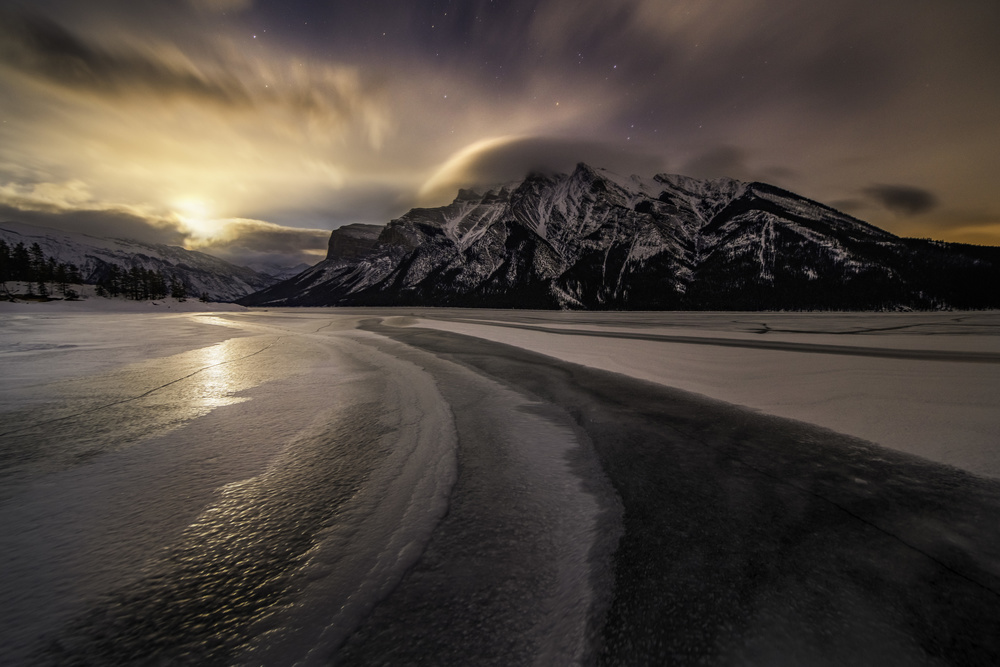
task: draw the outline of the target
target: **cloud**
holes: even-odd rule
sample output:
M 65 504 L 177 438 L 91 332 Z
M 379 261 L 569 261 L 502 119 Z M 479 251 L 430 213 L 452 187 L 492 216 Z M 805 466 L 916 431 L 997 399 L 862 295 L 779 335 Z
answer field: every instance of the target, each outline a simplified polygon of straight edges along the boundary
M 207 45 L 180 45 L 155 41 L 141 45 L 132 44 L 102 45 L 76 34 L 48 18 L 32 15 L 5 15 L 0 35 L 0 63 L 36 83 L 41 83 L 115 105 L 127 102 L 146 108 L 153 102 L 190 102 L 208 109 L 215 107 L 217 113 L 276 113 L 284 116 L 276 126 L 308 132 L 316 139 L 330 141 L 355 124 L 374 146 L 380 145 L 392 123 L 379 83 L 362 78 L 357 68 L 324 64 L 306 66 L 301 60 L 268 53 L 265 58 L 249 58 L 232 43 L 219 37 Z
M 750 171 L 746 164 L 747 152 L 734 146 L 719 146 L 694 157 L 683 165 L 682 174 L 698 178 L 713 178 L 726 177 L 744 180 L 754 180 L 749 177 Z
M 994 208 L 938 208 L 931 215 L 904 218 L 896 217 L 891 224 L 885 225 L 893 232 L 905 237 L 930 238 L 952 242 L 996 246 L 1000 246 L 1000 213 Z
M 30 185 L 0 184 L 0 219 L 60 229 L 69 229 L 94 236 L 126 238 L 152 243 L 160 243 L 205 251 L 237 263 L 257 261 L 281 265 L 314 262 L 325 253 L 330 232 L 326 230 L 290 227 L 259 220 L 241 218 L 215 219 L 208 215 L 198 216 L 194 210 L 200 206 L 200 202 L 189 203 L 186 211 L 157 211 L 149 206 L 133 206 L 100 201 L 92 195 L 85 183 L 76 180 L 63 183 L 40 182 Z
M 290 228 L 265 221 L 243 218 L 232 218 L 228 219 L 209 219 L 199 221 L 199 227 L 188 230 L 187 247 L 192 248 L 208 247 L 214 245 L 230 244 L 237 240 L 248 249 L 261 250 L 268 247 L 282 251 L 292 249 L 304 239 L 310 239 L 311 247 L 325 246 L 326 241 L 330 234 L 329 230 Z M 183 223 L 179 228 L 184 229 Z
M 337 202 L 357 200 L 360 193 L 381 185 L 378 201 L 395 200 L 403 186 L 380 182 L 354 167 L 360 156 L 375 155 L 392 128 L 391 113 L 381 82 L 356 67 L 299 57 L 265 44 L 249 52 L 221 33 L 197 32 L 186 40 L 166 42 L 112 29 L 70 30 L 46 18 L 1 14 L 0 20 L 0 201 L 9 219 L 94 234 L 181 245 L 205 241 L 199 234 L 213 226 L 209 220 L 196 229 L 185 225 L 177 202 L 199 201 L 216 221 L 249 218 L 257 210 L 284 210 L 283 223 L 265 234 L 246 225 L 214 225 L 269 240 L 299 260 L 317 251 L 315 238 L 328 236 L 329 231 L 280 232 L 321 222 L 334 227 L 339 220 L 323 213 Z M 391 172 L 379 163 L 368 172 Z M 294 239 L 302 246 L 293 251 L 287 239 Z M 305 221 L 296 211 L 310 212 Z
M 179 246 L 208 253 L 239 265 L 266 264 L 278 266 L 291 266 L 301 263 L 313 264 L 325 256 L 330 232 L 326 230 L 287 227 L 263 221 L 247 219 L 211 220 L 204 223 L 215 232 L 207 237 L 197 235 L 177 220 L 159 220 L 155 222 L 120 208 L 92 209 L 22 209 L 0 202 L 0 222 L 18 222 L 47 228 L 68 230 L 97 237 L 121 238 L 151 243 Z
M 639 151 L 626 150 L 593 141 L 545 137 L 527 137 L 510 136 L 488 139 L 474 143 L 457 152 L 438 168 L 420 189 L 419 196 L 424 204 L 450 202 L 460 187 L 491 185 L 523 179 L 530 171 L 571 172 L 579 161 L 625 174 L 637 173 L 649 175 L 662 171 L 663 161 L 657 156 Z
M 867 200 L 856 198 L 846 198 L 833 200 L 826 203 L 833 208 L 839 211 L 853 215 L 862 215 L 864 211 L 869 210 L 870 204 Z
M 949 235 L 952 241 L 981 245 L 1000 246 L 1000 216 L 996 216 L 994 224 L 983 224 L 957 228 L 950 230 Z
M 864 189 L 865 194 L 887 209 L 898 215 L 905 216 L 916 216 L 927 212 L 938 206 L 938 199 L 931 191 L 909 185 L 896 185 L 876 184 Z
M 747 181 L 759 181 L 780 184 L 794 179 L 799 175 L 793 170 L 782 166 L 754 167 L 750 152 L 737 146 L 721 145 L 710 149 L 693 157 L 682 165 L 681 173 L 688 176 L 707 179 L 724 177 Z
M 38 182 L 29 184 L 12 182 L 0 185 L 0 203 L 27 210 L 55 212 L 86 207 L 94 202 L 86 182 L 76 179 L 62 183 Z
M 419 183 L 412 184 L 387 181 L 375 181 L 368 183 L 352 182 L 350 186 L 342 189 L 331 189 L 309 206 L 301 201 L 289 201 L 286 197 L 269 203 L 272 205 L 246 211 L 244 215 L 250 218 L 265 220 L 284 226 L 308 228 L 333 229 L 350 223 L 384 224 L 417 204 L 415 190 Z
M 122 210 L 109 209 L 103 210 L 78 209 L 74 210 L 25 210 L 0 202 L 0 221 L 20 222 L 26 224 L 61 230 L 68 230 L 97 237 L 118 238 L 125 238 L 148 243 L 159 243 L 179 246 L 184 244 L 185 236 L 174 226 L 155 225 L 145 218 Z
M 158 230 L 172 226 L 171 222 L 155 215 L 150 206 L 102 202 L 94 197 L 86 183 L 79 179 L 65 182 L 38 182 L 30 184 L 7 183 L 0 185 L 0 207 L 5 210 L 18 212 L 10 218 L 27 222 L 26 218 L 39 217 L 43 220 L 60 221 L 74 220 L 87 221 L 89 226 L 99 221 L 143 220 L 143 225 Z M 98 227 L 106 229 L 114 228 L 98 223 Z M 170 238 L 179 238 L 174 234 L 170 233 Z M 35 217 L 29 214 L 42 214 Z
M 5 45 L 0 51 L 3 63 L 30 76 L 64 87 L 101 96 L 133 96 L 154 94 L 163 97 L 186 96 L 231 106 L 246 106 L 251 101 L 247 91 L 234 77 L 224 75 L 206 76 L 189 63 L 177 62 L 172 63 L 133 51 L 110 51 L 89 43 L 51 20 L 37 16 L 22 16 L 9 20 L 3 34 Z
M 247 219 L 217 221 L 218 235 L 187 246 L 222 258 L 239 265 L 253 265 L 272 264 L 282 266 L 289 266 L 301 263 L 313 264 L 325 257 L 330 234 L 329 230 L 289 228 L 263 221 Z
M 245 11 L 251 8 L 253 4 L 253 0 L 188 0 L 188 3 L 196 10 L 209 13 L 222 13 L 231 12 L 236 13 Z

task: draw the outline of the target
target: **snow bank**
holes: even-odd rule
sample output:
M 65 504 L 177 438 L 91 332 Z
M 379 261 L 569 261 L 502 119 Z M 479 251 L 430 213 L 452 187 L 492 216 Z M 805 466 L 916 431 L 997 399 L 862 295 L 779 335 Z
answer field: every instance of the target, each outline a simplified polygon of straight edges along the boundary
M 88 313 L 111 312 L 121 313 L 162 312 L 176 312 L 245 311 L 246 307 L 231 303 L 211 302 L 203 302 L 196 298 L 181 300 L 172 298 L 138 301 L 117 297 L 113 298 L 96 296 L 94 285 L 72 285 L 73 289 L 80 293 L 81 298 L 77 300 L 66 300 L 58 297 L 50 301 L 26 300 L 20 297 L 12 301 L 0 300 L 0 313 L 27 313 L 36 314 L 59 313 Z M 12 282 L 7 288 L 16 293 L 21 293 L 25 291 Z

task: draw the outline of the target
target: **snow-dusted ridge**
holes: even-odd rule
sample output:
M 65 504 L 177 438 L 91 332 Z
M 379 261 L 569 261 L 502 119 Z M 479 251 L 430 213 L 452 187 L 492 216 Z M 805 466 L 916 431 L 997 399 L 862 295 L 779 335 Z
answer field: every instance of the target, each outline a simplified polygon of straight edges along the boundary
M 1000 294 L 984 286 L 1000 282 L 1000 249 L 903 239 L 827 206 L 768 184 L 725 179 L 700 180 L 680 175 L 626 176 L 581 164 L 570 174 L 530 173 L 522 182 L 481 190 L 462 190 L 451 204 L 435 209 L 414 209 L 379 230 L 363 255 L 334 252 L 335 230 L 328 259 L 296 277 L 241 300 L 244 305 L 400 305 L 637 310 L 710 309 L 883 310 L 1000 307 Z
M 12 222 L 2 222 L 0 226 L 0 237 L 12 247 L 20 242 L 29 247 L 36 242 L 46 256 L 54 257 L 58 262 L 77 265 L 86 283 L 95 283 L 105 275 L 109 265 L 116 264 L 124 268 L 135 266 L 162 272 L 167 276 L 176 277 L 184 282 L 190 295 L 198 297 L 205 293 L 212 301 L 232 301 L 274 284 L 279 279 L 249 268 L 235 265 L 207 254 L 178 247 L 123 239 L 97 237 Z

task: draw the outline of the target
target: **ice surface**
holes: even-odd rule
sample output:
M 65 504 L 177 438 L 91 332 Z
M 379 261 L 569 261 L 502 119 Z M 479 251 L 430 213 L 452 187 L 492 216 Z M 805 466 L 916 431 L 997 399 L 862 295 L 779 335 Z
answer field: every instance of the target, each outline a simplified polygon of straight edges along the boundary
M 650 662 L 670 646 L 691 663 L 727 652 L 736 663 L 759 655 L 816 657 L 828 632 L 845 632 L 839 657 L 925 656 L 920 646 L 985 645 L 976 658 L 999 653 L 977 626 L 961 637 L 940 627 L 995 618 L 1000 546 L 990 526 L 999 511 L 1000 314 L 571 313 L 410 309 L 297 309 L 164 312 L 162 305 L 130 304 L 127 313 L 92 298 L 84 303 L 0 304 L 0 652 L 11 664 L 326 664 L 334 654 L 355 662 L 470 664 L 503 658 L 509 664 L 588 662 L 603 636 L 615 659 Z M 832 429 L 836 434 L 759 415 L 665 388 L 671 387 Z M 690 640 L 662 634 L 660 613 L 692 632 Z M 919 456 L 909 458 L 844 437 L 841 432 Z M 620 375 L 598 373 L 525 353 L 522 349 Z M 911 608 L 935 623 L 915 629 Z
M 356 533 L 353 551 L 362 575 L 351 580 L 353 604 L 363 610 L 411 564 L 441 512 L 454 475 L 448 413 L 418 371 L 383 370 L 329 316 L 318 320 L 259 315 L 245 323 L 221 318 L 232 314 L 49 314 L 5 318 L 0 329 L 0 356 L 9 372 L 0 376 L 0 391 L 6 399 L 0 409 L 0 562 L 6 574 L 0 586 L 0 651 L 14 662 L 64 662 L 69 657 L 105 664 L 117 661 L 101 638 L 110 632 L 123 635 L 114 650 L 145 657 L 195 649 L 207 660 L 216 651 L 236 652 L 248 639 L 232 633 L 275 604 L 270 589 L 293 567 L 309 578 L 309 564 L 327 552 L 307 553 L 329 524 L 329 511 L 339 507 L 341 529 Z M 205 587 L 219 592 L 211 625 L 197 632 L 186 628 Z M 161 633 L 164 643 L 186 636 L 180 647 L 151 640 L 152 623 L 167 628 Z M 62 648 L 45 661 L 42 653 L 58 630 Z M 90 605 L 110 605 L 111 615 L 100 619 L 85 612 Z M 233 577 L 234 563 L 255 563 L 240 575 Z M 353 515 L 375 517 L 351 528 Z M 287 627 L 306 628 L 314 621 L 299 619 Z M 322 627 L 331 624 L 334 612 L 328 609 Z M 210 650 L 209 634 L 222 645 Z M 345 455 L 366 442 L 374 446 Z M 176 609 L 169 600 L 188 599 Z
M 33 304 L 1 322 L 0 353 L 7 371 L 0 379 L 3 429 L 0 433 L 0 566 L 7 573 L 0 588 L 0 650 L 14 661 L 57 663 L 72 659 L 114 664 L 118 655 L 167 660 L 194 653 L 206 661 L 247 652 L 270 663 L 324 664 L 421 557 L 432 532 L 446 513 L 456 476 L 454 417 L 431 376 L 377 336 L 355 330 L 362 317 L 325 311 L 164 313 L 145 303 L 146 312 L 69 312 L 64 304 Z M 597 505 L 566 458 L 579 444 L 569 427 L 534 413 L 530 401 L 499 386 L 489 385 L 474 424 L 491 414 L 497 446 L 507 451 L 512 468 L 506 478 L 538 527 L 528 533 L 548 555 L 547 584 L 522 593 L 538 599 L 532 615 L 510 608 L 511 618 L 526 619 L 541 653 L 556 661 L 574 660 L 584 649 L 595 595 L 589 584 Z M 288 600 L 274 597 L 291 577 L 297 594 Z M 203 627 L 189 625 L 195 614 L 210 614 L 213 621 Z
M 692 314 L 688 313 L 592 314 L 513 316 L 529 325 L 563 330 L 563 334 L 506 326 L 486 313 L 470 311 L 460 316 L 422 318 L 418 325 L 504 342 L 568 361 L 690 391 L 771 414 L 807 422 L 981 474 L 1000 478 L 1000 313 L 862 314 L 792 314 L 764 313 Z M 943 361 L 824 353 L 824 346 L 982 353 L 993 361 Z M 666 337 L 717 338 L 746 344 L 738 347 L 616 338 L 621 331 Z M 755 343 L 773 341 L 800 344 L 800 352 L 756 348 Z M 607 336 L 573 336 L 571 330 L 582 330 Z M 627 326 L 629 320 L 640 321 L 641 327 Z

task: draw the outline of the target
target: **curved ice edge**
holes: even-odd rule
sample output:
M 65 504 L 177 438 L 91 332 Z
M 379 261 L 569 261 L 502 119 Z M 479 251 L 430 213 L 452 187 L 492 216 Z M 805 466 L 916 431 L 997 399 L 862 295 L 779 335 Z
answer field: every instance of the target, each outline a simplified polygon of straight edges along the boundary
M 407 571 L 419 560 L 436 526 L 447 512 L 449 498 L 457 477 L 457 437 L 451 412 L 431 377 L 415 365 L 380 352 L 370 346 L 344 340 L 350 354 L 382 370 L 386 381 L 385 416 L 387 431 L 379 445 L 388 454 L 337 519 L 337 523 L 319 535 L 298 574 L 305 583 L 300 597 L 266 624 L 285 633 L 289 627 L 297 629 L 281 638 L 262 635 L 248 653 L 256 664 L 268 664 L 268 657 L 287 661 L 289 655 L 302 655 L 297 665 L 325 665 L 376 606 L 396 588 Z M 340 607 L 330 616 L 332 601 L 339 601 Z
M 601 581 L 603 573 L 610 576 L 614 553 L 623 530 L 621 502 L 606 475 L 594 456 L 585 433 L 548 415 L 549 408 L 512 391 L 516 403 L 514 409 L 528 419 L 513 422 L 509 432 L 514 453 L 525 463 L 526 478 L 534 477 L 534 491 L 545 505 L 556 509 L 549 535 L 558 548 L 553 563 L 557 573 L 557 583 L 551 595 L 544 600 L 545 614 L 535 626 L 533 635 L 538 638 L 539 651 L 534 660 L 535 665 L 584 664 L 591 650 L 593 625 L 602 619 L 610 602 L 607 593 L 612 587 L 610 582 Z
M 611 598 L 614 554 L 624 530 L 622 503 L 595 454 L 588 435 L 563 410 L 460 364 L 449 369 L 467 377 L 455 385 L 441 388 L 447 400 L 454 400 L 468 382 L 489 394 L 487 414 L 478 414 L 476 421 L 496 422 L 496 433 L 511 457 L 519 462 L 511 468 L 512 482 L 535 499 L 537 506 L 548 510 L 524 519 L 543 522 L 548 541 L 552 544 L 551 557 L 537 566 L 554 571 L 555 585 L 535 600 L 542 612 L 530 630 L 520 639 L 535 646 L 534 664 L 583 664 L 592 657 Z M 426 361 L 416 358 L 439 382 L 440 364 L 450 366 L 454 363 L 403 343 L 406 355 L 429 355 Z M 364 331 L 380 333 L 378 328 L 387 324 L 384 318 L 366 320 Z M 390 318 L 389 326 L 399 326 L 398 318 Z M 462 438 L 462 419 L 456 421 Z

